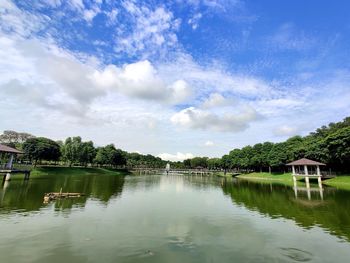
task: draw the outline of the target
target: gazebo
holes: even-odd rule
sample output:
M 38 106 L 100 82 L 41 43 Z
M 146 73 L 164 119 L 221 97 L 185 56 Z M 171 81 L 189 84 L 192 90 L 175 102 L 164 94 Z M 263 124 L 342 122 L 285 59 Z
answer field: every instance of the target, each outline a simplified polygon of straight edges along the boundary
M 286 164 L 288 166 L 292 166 L 292 174 L 294 183 L 296 184 L 296 177 L 299 176 L 304 177 L 305 179 L 306 184 L 307 188 L 310 188 L 309 180 L 310 176 L 312 178 L 318 178 L 318 182 L 320 187 L 322 187 L 321 177 L 322 177 L 320 169 L 320 166 L 325 166 L 326 164 L 312 160 L 306 158 L 302 158 L 302 159 L 297 160 L 290 163 Z
M 24 153 L 14 148 L 4 145 L 0 144 L 0 154 L 7 154 L 9 155 L 9 159 L 8 160 L 5 164 L 0 166 L 0 173 L 2 173 L 6 174 L 4 179 L 6 180 L 10 180 L 11 176 L 11 172 L 13 172 L 13 163 L 14 159 L 17 154 L 22 154 Z M 29 178 L 27 175 L 27 171 L 22 171 L 25 173 L 25 177 L 27 180 L 27 176 Z
M 18 154 L 20 154 L 24 153 L 14 148 L 4 145 L 0 144 L 0 153 L 6 153 L 10 155 L 8 162 L 1 168 L 8 169 L 12 169 L 14 157 Z

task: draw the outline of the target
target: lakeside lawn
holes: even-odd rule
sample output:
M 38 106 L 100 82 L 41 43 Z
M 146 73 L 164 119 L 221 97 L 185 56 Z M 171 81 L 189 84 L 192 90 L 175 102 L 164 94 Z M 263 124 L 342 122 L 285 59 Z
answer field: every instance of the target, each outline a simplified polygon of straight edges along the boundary
M 345 190 L 350 190 L 350 175 L 342 175 L 334 178 L 323 181 L 323 184 Z
M 240 178 L 249 179 L 263 180 L 267 180 L 289 182 L 293 183 L 292 177 L 291 173 L 270 173 L 272 174 L 265 172 L 255 172 L 253 173 L 245 174 L 241 174 L 236 177 Z
M 256 181 L 269 183 L 272 182 L 293 186 L 293 181 L 291 173 L 277 174 L 271 173 L 273 174 L 267 173 L 251 173 L 247 174 L 242 174 L 236 177 L 238 178 Z M 339 189 L 348 190 L 350 190 L 350 175 L 344 175 L 329 179 L 322 181 L 323 184 L 328 186 L 335 187 Z M 298 182 L 298 186 L 299 185 L 303 186 L 304 184 L 303 178 L 297 178 Z M 313 182 L 312 180 L 311 183 Z
M 242 179 L 249 180 L 261 183 L 273 183 L 286 185 L 293 186 L 293 180 L 291 174 L 292 173 L 270 173 L 272 174 L 265 172 L 252 172 L 254 173 L 245 174 L 241 174 L 237 176 L 237 178 Z M 298 185 L 302 186 L 303 182 L 302 182 L 298 182 Z M 298 177 L 298 181 L 302 180 Z

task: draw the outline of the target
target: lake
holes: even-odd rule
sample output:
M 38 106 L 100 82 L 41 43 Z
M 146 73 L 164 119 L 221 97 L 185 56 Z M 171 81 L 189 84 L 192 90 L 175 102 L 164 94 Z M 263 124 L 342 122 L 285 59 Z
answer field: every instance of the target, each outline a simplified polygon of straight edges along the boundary
M 174 175 L 120 176 L 92 174 L 68 175 L 49 175 L 24 181 L 18 176 L 3 185 L 0 194 L 0 262 L 168 262 L 349 262 L 350 254 L 350 192 L 329 188 L 324 188 L 323 199 L 318 191 L 312 191 L 309 199 L 306 192 L 299 191 L 296 199 L 293 188 L 277 184 L 257 183 L 240 179 L 228 179 L 182 175 Z M 62 187 L 64 191 L 86 193 L 85 197 L 56 201 L 44 205 L 43 198 L 45 192 L 58 191 Z

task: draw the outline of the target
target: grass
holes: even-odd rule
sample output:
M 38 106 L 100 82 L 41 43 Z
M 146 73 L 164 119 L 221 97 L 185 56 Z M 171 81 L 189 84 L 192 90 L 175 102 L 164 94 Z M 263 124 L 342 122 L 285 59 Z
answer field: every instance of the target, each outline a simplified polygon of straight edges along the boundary
M 219 172 L 215 172 L 214 175 L 220 177 L 232 177 L 232 173 L 227 172 L 225 176 L 225 173 L 222 171 L 217 171 Z
M 349 190 L 350 190 L 350 175 L 341 175 L 343 176 L 338 176 L 334 178 L 330 179 L 327 180 L 323 182 L 323 184 L 338 188 L 338 189 Z
M 255 173 L 244 174 L 238 175 L 237 178 L 249 180 L 258 182 L 263 183 L 272 183 L 270 182 L 286 185 L 293 186 L 293 181 L 291 173 L 268 173 L 264 172 L 258 173 L 260 172 L 253 172 Z M 302 182 L 298 182 L 298 186 L 302 184 Z M 302 180 L 302 178 L 298 178 L 297 181 Z
M 289 182 L 293 182 L 292 179 L 291 173 L 277 173 L 279 174 L 271 173 L 272 174 L 263 172 L 262 173 L 254 172 L 255 173 L 243 174 L 236 176 L 239 178 L 251 179 L 262 180 L 272 180 Z
M 267 173 L 251 173 L 247 174 L 242 174 L 236 177 L 240 178 L 245 179 L 262 182 L 269 182 L 267 183 L 273 182 L 288 185 L 293 185 L 293 180 L 291 174 L 292 173 L 277 174 L 271 173 L 273 174 Z M 329 186 L 335 187 L 339 189 L 348 190 L 350 190 L 350 175 L 343 175 L 334 178 L 323 181 L 323 184 Z M 302 181 L 304 179 L 302 178 L 297 178 L 298 181 Z M 304 184 L 304 182 L 298 182 L 298 186 L 300 184 Z

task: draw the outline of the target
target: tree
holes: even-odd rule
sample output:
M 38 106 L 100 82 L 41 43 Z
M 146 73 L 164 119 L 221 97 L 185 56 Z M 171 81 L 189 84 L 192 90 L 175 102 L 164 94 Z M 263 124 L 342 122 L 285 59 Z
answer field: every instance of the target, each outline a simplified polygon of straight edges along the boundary
M 31 138 L 32 138 L 36 137 L 28 133 L 12 131 L 13 130 L 5 130 L 0 136 L 0 143 L 6 144 L 10 146 L 14 147 L 25 142 L 27 140 Z
M 34 168 L 38 162 L 43 160 L 50 161 L 58 161 L 60 157 L 61 152 L 60 151 L 60 147 L 58 143 L 54 141 L 47 138 L 41 137 L 37 137 L 39 138 L 31 138 L 25 141 L 23 145 L 23 149 L 27 158 L 32 161 L 34 162 Z
M 92 163 L 96 155 L 96 150 L 94 146 L 92 141 L 84 142 L 82 141 L 81 137 L 77 136 L 78 137 L 68 137 L 65 141 L 61 148 L 63 160 L 69 163 L 69 166 L 71 166 L 75 163 L 77 163 L 81 165 L 86 166 L 90 163 Z
M 69 166 L 71 166 L 75 163 L 80 161 L 80 157 L 82 149 L 82 142 L 81 137 L 77 136 L 78 137 L 69 137 L 66 139 L 64 144 L 62 148 L 62 152 L 63 160 L 69 163 Z
M 96 155 L 96 150 L 94 146 L 92 141 L 87 141 L 89 142 L 82 142 L 80 146 L 80 151 L 78 155 L 78 162 L 86 167 L 90 162 L 90 164 L 94 162 L 93 161 Z
M 345 170 L 350 170 L 349 168 L 350 160 L 350 127 L 347 127 L 340 129 L 326 137 L 324 141 L 324 142 L 326 146 L 330 157 L 329 160 L 332 164 L 338 168 L 342 168 Z
M 98 164 L 104 166 L 111 166 L 115 167 L 119 166 L 123 166 L 127 164 L 126 154 L 127 153 L 119 149 L 116 149 L 114 145 L 112 144 L 111 144 L 104 147 L 102 147 L 98 148 L 96 156 L 94 161 Z
M 232 168 L 232 164 L 230 155 L 224 155 L 221 159 L 221 164 L 223 169 L 225 169 L 225 171 L 228 169 Z
M 207 164 L 209 169 L 217 169 L 221 168 L 222 164 L 221 159 L 219 158 L 211 158 L 207 160 Z
M 183 162 L 185 168 L 187 168 L 187 169 L 191 168 L 191 159 L 185 159 Z
M 269 169 L 270 174 L 271 172 L 271 163 L 269 159 L 269 156 L 272 149 L 274 145 L 273 143 L 269 142 L 265 142 L 262 144 L 261 155 L 261 163 L 262 167 L 268 167 Z
M 126 152 L 125 152 L 120 149 L 116 149 L 116 151 L 114 153 L 112 164 L 115 166 L 122 166 L 126 165 L 127 162 L 126 157 Z
M 237 170 L 241 168 L 241 163 L 240 158 L 241 150 L 239 149 L 234 149 L 231 151 L 230 152 L 228 156 L 229 158 L 230 159 L 225 162 L 228 169 L 229 168 L 233 168 L 237 169 Z
M 198 167 L 207 168 L 208 164 L 208 157 L 195 157 L 191 159 L 191 168 L 196 168 Z
M 275 144 L 274 144 L 268 156 L 269 162 L 271 166 L 279 169 L 286 163 L 287 159 L 287 155 L 285 149 L 285 143 L 277 143 Z

